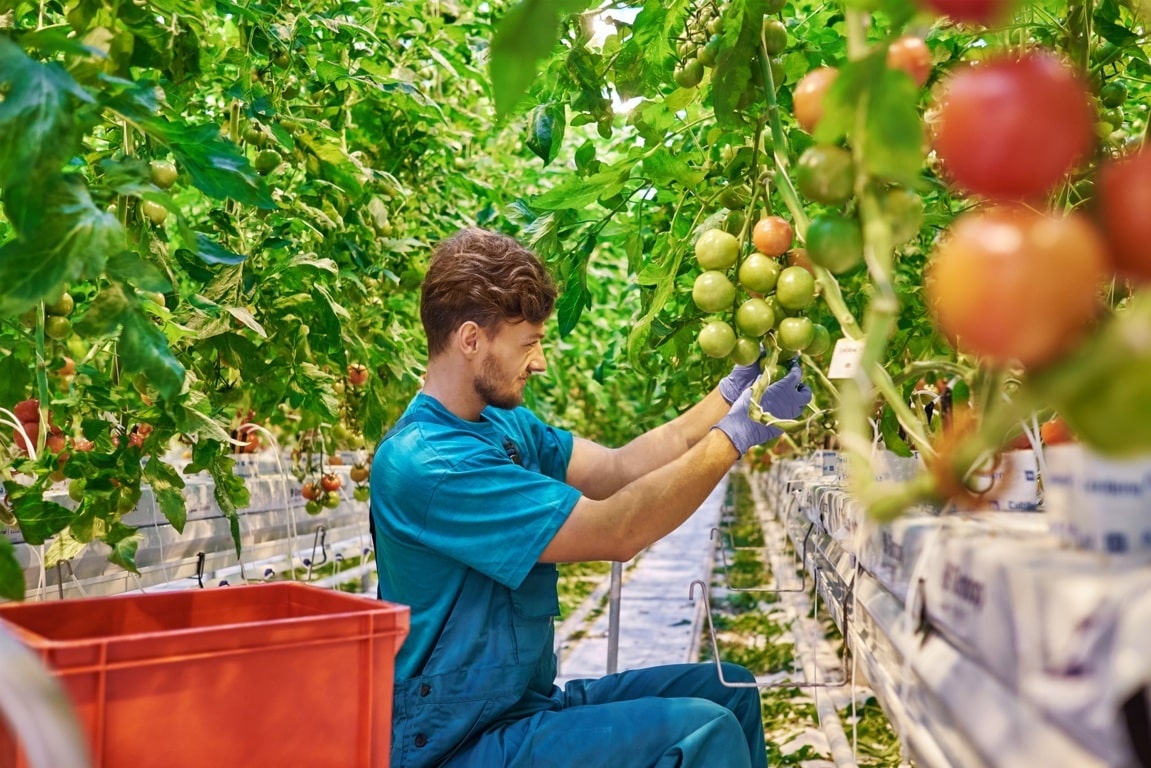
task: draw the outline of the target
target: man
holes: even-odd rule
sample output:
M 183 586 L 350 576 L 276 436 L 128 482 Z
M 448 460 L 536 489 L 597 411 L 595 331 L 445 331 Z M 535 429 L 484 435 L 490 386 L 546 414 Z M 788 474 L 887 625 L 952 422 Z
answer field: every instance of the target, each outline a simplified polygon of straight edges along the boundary
M 758 689 L 724 687 L 711 664 L 674 665 L 555 685 L 554 618 L 558 613 L 556 562 L 626 561 L 677 527 L 696 510 L 743 452 L 780 434 L 746 415 L 759 365 L 738 367 L 713 391 L 684 414 L 614 450 L 546 425 L 521 405 L 528 378 L 547 369 L 541 343 L 556 300 L 556 289 L 538 258 L 509 237 L 472 228 L 455 234 L 435 248 L 422 288 L 421 315 L 430 353 L 424 387 L 376 450 L 370 479 L 381 598 L 411 607 L 411 631 L 397 657 L 392 740 L 392 766 L 688 766 L 762 768 L 766 763 Z M 811 398 L 796 365 L 788 376 L 770 386 L 760 404 L 780 418 L 796 418 Z M 752 681 L 748 671 L 730 664 L 724 677 Z

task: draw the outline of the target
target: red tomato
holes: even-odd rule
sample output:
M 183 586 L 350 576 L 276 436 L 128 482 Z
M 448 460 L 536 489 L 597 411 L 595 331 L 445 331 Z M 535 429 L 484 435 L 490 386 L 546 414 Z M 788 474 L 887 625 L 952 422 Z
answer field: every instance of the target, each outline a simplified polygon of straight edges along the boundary
M 1106 269 L 1105 247 L 1101 236 L 1087 218 L 1075 213 L 1064 218 L 1042 214 L 1019 204 L 982 212 L 967 212 L 956 219 L 949 234 L 939 245 L 928 267 L 926 286 L 928 304 L 941 331 L 960 349 L 982 356 L 994 363 L 1039 366 L 1054 360 L 1075 343 L 1097 314 L 1098 288 Z
M 838 75 L 838 70 L 830 67 L 821 67 L 807 73 L 796 85 L 793 94 L 793 107 L 796 120 L 805 131 L 812 132 L 823 114 L 823 102 L 825 94 Z
M 1040 434 L 1043 445 L 1054 445 L 1066 443 L 1076 442 L 1077 438 L 1063 419 L 1059 416 L 1055 416 L 1054 418 L 1040 426 Z
M 320 487 L 315 483 L 311 481 L 304 483 L 301 489 L 301 495 L 308 500 L 314 500 L 318 499 L 321 493 Z
M 341 486 L 341 480 L 339 476 L 332 473 L 326 473 L 321 478 L 321 485 L 324 491 L 331 492 L 337 491 Z
M 354 363 L 347 367 L 348 382 L 354 387 L 359 387 L 365 384 L 369 375 L 368 369 L 362 364 Z
M 794 232 L 790 223 L 784 218 L 777 216 L 768 216 L 759 220 L 754 227 L 752 235 L 753 244 L 759 252 L 772 257 L 780 256 L 790 248 L 794 238 Z
M 1036 52 L 1019 55 L 1000 56 L 956 72 L 945 83 L 934 124 L 934 147 L 946 174 L 958 186 L 966 191 L 999 199 L 1027 199 L 1044 195 L 1090 152 L 1094 141 L 1094 115 L 1086 88 L 1079 77 L 1051 53 Z
M 22 422 L 39 422 L 39 403 L 38 399 L 27 399 L 16 404 L 13 409 L 14 416 Z
M 887 52 L 886 63 L 889 68 L 900 70 L 908 74 L 918 87 L 923 87 L 929 78 L 932 68 L 932 55 L 924 40 L 915 36 L 909 35 L 900 38 L 891 43 Z
M 1106 164 L 1099 170 L 1097 182 L 1099 213 L 1104 230 L 1109 243 L 1112 265 L 1115 271 L 1140 282 L 1151 282 L 1151 151 L 1143 150 L 1135 154 Z

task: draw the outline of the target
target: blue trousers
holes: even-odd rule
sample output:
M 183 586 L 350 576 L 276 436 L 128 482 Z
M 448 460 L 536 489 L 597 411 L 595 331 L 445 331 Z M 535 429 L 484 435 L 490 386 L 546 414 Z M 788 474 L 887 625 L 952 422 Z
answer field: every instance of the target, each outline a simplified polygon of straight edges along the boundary
M 575 680 L 554 692 L 555 707 L 488 729 L 446 764 L 455 768 L 767 768 L 759 690 L 753 687 L 733 688 L 720 684 L 714 662 L 663 666 L 624 672 L 595 679 Z M 728 681 L 752 682 L 751 673 L 738 665 L 724 664 L 724 676 Z

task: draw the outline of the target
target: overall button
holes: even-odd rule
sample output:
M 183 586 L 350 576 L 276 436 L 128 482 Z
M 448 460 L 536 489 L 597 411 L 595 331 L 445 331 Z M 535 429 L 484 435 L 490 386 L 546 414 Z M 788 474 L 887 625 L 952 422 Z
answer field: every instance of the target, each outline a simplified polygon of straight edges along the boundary
M 416 747 L 420 748 L 424 747 L 427 743 L 427 738 L 424 734 L 420 733 L 415 736 L 414 743 Z
M 420 697 L 425 697 L 429 695 L 431 691 L 431 686 L 425 683 L 420 685 L 419 691 Z

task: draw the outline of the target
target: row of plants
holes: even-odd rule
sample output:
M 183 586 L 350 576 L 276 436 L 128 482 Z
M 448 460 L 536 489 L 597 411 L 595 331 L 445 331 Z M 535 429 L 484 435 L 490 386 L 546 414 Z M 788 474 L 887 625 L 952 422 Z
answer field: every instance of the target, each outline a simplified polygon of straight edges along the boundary
M 423 357 L 417 289 L 431 243 L 462 225 L 492 226 L 520 237 L 549 261 L 562 284 L 551 370 L 528 400 L 545 418 L 616 445 L 694 402 L 732 364 L 763 344 L 771 365 L 798 354 L 817 393 L 817 413 L 789 427 L 788 450 L 834 441 L 850 453 L 856 491 L 876 516 L 890 517 L 919 499 L 963 495 L 965 478 L 1028 420 L 1058 413 L 1094 448 L 1114 453 L 1144 452 L 1150 439 L 1143 259 L 1148 65 L 1142 8 L 1132 0 L 931 1 L 687 0 L 597 5 L 573 0 L 298 5 L 160 0 L 143 6 L 96 0 L 77 6 L 9 0 L 0 3 L 0 394 L 14 432 L 5 449 L 3 519 L 35 545 L 66 529 L 78 542 L 105 541 L 117 563 L 133 569 L 137 533 L 121 521 L 147 482 L 177 529 L 185 517 L 175 450 L 215 478 L 217 499 L 236 532 L 247 491 L 233 472 L 234 453 L 277 439 L 285 452 L 369 450 L 418 387 Z M 895 452 L 919 451 L 932 471 L 897 488 L 872 486 L 866 461 L 877 434 Z M 14 599 L 24 591 L 9 541 L 0 536 L 0 594 Z M 835 342 L 857 341 L 856 376 L 830 379 Z M 55 482 L 85 480 L 75 510 L 51 500 Z

